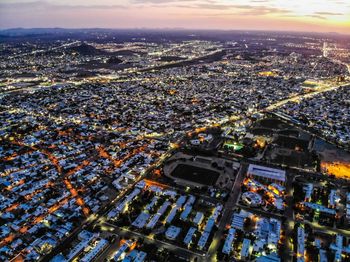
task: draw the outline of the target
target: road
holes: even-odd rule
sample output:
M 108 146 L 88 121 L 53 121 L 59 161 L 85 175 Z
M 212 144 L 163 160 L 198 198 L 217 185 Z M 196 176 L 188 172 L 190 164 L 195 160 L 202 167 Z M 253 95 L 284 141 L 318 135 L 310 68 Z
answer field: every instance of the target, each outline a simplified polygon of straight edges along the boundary
M 227 224 L 230 224 L 231 222 L 232 211 L 236 204 L 237 203 L 240 192 L 241 185 L 243 181 L 246 170 L 246 165 L 241 165 L 241 166 L 237 175 L 234 183 L 231 190 L 230 195 L 223 209 L 223 214 L 218 226 L 218 229 L 214 236 L 210 246 L 209 247 L 206 257 L 206 261 L 215 261 L 216 259 L 216 254 L 217 250 L 220 245 L 220 241 L 222 237 L 224 231 Z
M 283 253 L 284 259 L 284 261 L 293 261 L 293 245 L 291 241 L 293 234 L 295 221 L 294 217 L 293 204 L 293 193 L 294 195 L 293 183 L 295 176 L 289 173 L 287 173 L 286 194 L 285 201 L 286 199 L 286 205 L 287 205 L 285 210 L 284 215 L 286 219 L 285 233 L 284 244 L 286 248 L 285 249 Z
M 350 64 L 346 63 L 334 58 L 331 58 L 327 57 L 328 59 L 335 63 L 340 64 L 346 66 L 347 69 L 349 74 L 350 74 Z
M 13 58 L 23 57 L 29 55 L 34 55 L 42 53 L 49 51 L 52 51 L 76 45 L 77 44 L 82 43 L 79 41 L 74 41 L 70 43 L 66 43 L 59 46 L 47 49 L 43 49 L 37 50 L 31 52 L 19 54 L 18 55 L 10 56 L 9 59 L 15 59 Z
M 350 237 L 350 231 L 348 230 L 336 228 L 332 228 L 320 225 L 316 222 L 312 222 L 305 220 L 304 219 L 303 223 L 306 224 L 310 225 L 313 229 L 315 231 L 319 231 L 323 233 L 325 233 L 331 235 L 336 234 L 340 234 L 346 237 Z
M 243 175 L 242 171 L 237 176 L 234 185 L 233 185 L 229 199 L 225 205 L 223 214 L 218 226 L 218 230 L 215 235 L 204 261 L 213 260 L 220 242 L 221 237 L 225 226 L 229 221 L 232 210 L 236 203 L 239 196 L 240 186 L 243 179 Z M 62 251 L 62 247 L 66 247 L 77 235 L 81 229 L 85 226 L 91 225 L 95 223 L 109 211 L 119 199 L 121 199 L 128 191 L 127 189 L 125 192 L 114 199 L 102 214 L 96 214 L 90 217 L 77 228 L 73 232 L 62 244 L 51 252 L 49 256 L 51 258 Z M 257 113 L 272 111 L 280 107 L 289 102 L 296 102 L 302 99 L 310 98 L 318 94 L 338 89 L 339 88 L 347 86 L 348 84 L 325 88 L 306 94 L 302 94 L 279 101 L 265 108 L 253 111 L 250 115 Z M 147 236 L 139 236 L 152 243 L 156 242 L 169 249 L 174 250 L 174 246 L 162 241 L 150 239 Z M 242 115 L 234 116 L 220 123 L 221 125 L 232 122 L 244 119 L 245 115 L 243 113 Z M 198 255 L 198 253 L 193 252 L 184 248 L 176 247 L 179 255 L 191 254 L 191 256 Z M 172 148 L 163 155 L 163 157 L 153 166 L 149 168 L 151 169 L 155 166 L 159 166 L 166 158 L 172 154 L 173 150 Z M 128 188 L 131 188 L 138 182 L 145 177 L 146 172 L 141 176 Z M 127 234 L 135 234 L 136 237 L 138 233 L 132 232 Z M 122 234 L 126 234 L 126 232 L 118 232 Z
M 131 190 L 140 180 L 144 179 L 147 173 L 154 168 L 162 164 L 172 153 L 174 149 L 171 149 L 165 153 L 160 157 L 158 161 L 149 167 L 143 174 L 138 177 L 134 183 L 129 185 L 128 189 L 124 191 L 114 199 L 102 210 L 99 213 L 90 215 L 88 218 L 81 222 L 80 226 L 75 229 L 65 240 L 63 240 L 61 244 L 55 248 L 47 255 L 41 258 L 39 261 L 47 261 L 51 259 L 56 255 L 62 252 L 77 236 L 82 229 L 89 226 L 93 225 L 97 222 L 101 221 L 102 218 L 106 217 L 106 215 L 111 209 L 115 207 L 115 203 L 124 197 L 128 193 L 130 188 Z
M 200 258 L 205 256 L 204 252 L 201 253 L 190 250 L 182 247 L 176 246 L 170 243 L 161 240 L 155 239 L 145 235 L 138 232 L 132 231 L 128 229 L 118 227 L 113 224 L 106 222 L 105 221 L 102 225 L 104 226 L 113 228 L 113 233 L 119 235 L 117 236 L 125 237 L 129 239 L 131 238 L 138 239 L 143 239 L 145 243 L 150 244 L 154 244 L 158 246 L 158 247 L 162 247 L 174 252 L 181 257 L 193 259 L 195 257 L 196 257 Z M 107 257 L 102 257 L 103 259 Z
M 114 235 L 118 238 L 117 239 L 108 245 L 108 247 L 101 252 L 94 260 L 100 262 L 105 261 L 112 257 L 115 252 L 115 251 L 119 246 L 119 236 L 115 234 L 112 235 Z
M 240 187 L 243 177 L 241 173 L 237 176 L 231 192 L 231 195 L 225 206 L 223 215 L 219 225 L 219 229 L 214 236 L 214 240 L 209 248 L 207 258 L 213 259 L 220 242 L 220 238 L 222 234 L 224 226 L 226 225 L 229 220 L 231 211 L 237 200 L 239 195 Z M 347 85 L 341 85 L 343 86 L 331 87 L 322 89 L 315 92 L 310 93 L 306 94 L 301 94 L 297 96 L 280 101 L 266 108 L 262 109 L 252 113 L 253 114 L 266 111 L 270 111 L 275 109 L 289 102 L 294 102 L 298 101 L 303 98 L 310 98 L 320 93 L 334 90 Z M 64 241 L 62 245 L 55 249 L 51 254 L 56 254 L 62 251 L 59 247 L 65 246 L 65 244 L 70 243 L 82 228 L 83 225 L 91 225 L 96 222 L 100 218 L 104 216 L 102 214 L 93 219 L 88 223 L 84 223 L 78 228 L 74 232 L 71 236 Z M 228 122 L 232 122 L 241 120 L 245 116 L 241 115 L 239 116 L 235 116 L 220 124 L 224 124 Z M 123 197 L 127 191 L 125 193 L 117 197 L 109 206 L 105 214 L 112 208 L 114 203 Z M 163 155 L 167 157 L 165 157 L 157 164 L 160 165 L 166 158 L 172 154 L 173 149 L 171 149 Z M 140 176 L 140 177 L 135 183 L 144 178 L 144 176 Z M 184 140 L 182 138 L 180 141 Z M 147 174 L 147 172 L 144 173 Z
M 296 95 L 283 100 L 277 102 L 265 108 L 264 111 L 272 111 L 288 103 L 289 102 L 294 102 L 294 103 L 298 102 L 302 99 L 312 98 L 313 97 L 319 94 L 330 91 L 333 91 L 340 88 L 345 87 L 349 87 L 350 83 L 346 83 L 338 86 L 333 86 L 321 88 L 312 92 L 309 93 Z

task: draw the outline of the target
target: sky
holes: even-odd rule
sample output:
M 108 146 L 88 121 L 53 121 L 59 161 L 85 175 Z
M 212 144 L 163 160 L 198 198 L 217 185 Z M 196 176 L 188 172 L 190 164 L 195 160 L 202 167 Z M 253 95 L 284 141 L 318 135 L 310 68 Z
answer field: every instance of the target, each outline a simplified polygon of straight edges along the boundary
M 158 29 L 166 28 L 205 29 L 240 30 L 275 30 L 321 32 L 334 32 L 350 34 L 350 0 L 96 0 L 0 0 L 0 29 L 20 27 L 26 28 L 41 27 L 47 28 L 51 27 L 74 28 L 154 28 Z

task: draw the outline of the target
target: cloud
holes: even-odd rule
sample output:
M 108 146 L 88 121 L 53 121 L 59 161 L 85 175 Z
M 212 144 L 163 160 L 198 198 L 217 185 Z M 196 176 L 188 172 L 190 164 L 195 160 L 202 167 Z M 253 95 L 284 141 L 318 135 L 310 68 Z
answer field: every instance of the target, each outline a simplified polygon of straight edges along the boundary
M 328 12 L 316 12 L 313 14 L 318 15 L 324 16 L 322 15 L 329 16 L 340 16 L 345 14 L 342 13 Z
M 279 15 L 283 14 L 287 14 L 291 13 L 291 11 L 286 9 L 282 9 L 271 7 L 259 6 L 256 6 L 246 9 L 246 11 L 242 12 L 242 15 L 261 15 L 274 14 Z
M 228 10 L 232 11 L 236 11 L 235 14 L 240 15 L 252 15 L 256 16 L 257 15 L 278 14 L 287 14 L 291 12 L 290 10 L 264 6 L 245 5 L 229 4 L 230 5 L 224 4 L 198 4 L 194 7 L 196 8 L 212 10 L 220 10 L 224 11 Z
M 35 1 L 31 2 L 23 2 L 5 3 L 0 3 L 0 8 L 9 8 L 7 9 L 16 8 L 29 8 L 36 7 L 40 5 L 46 5 L 46 3 L 41 1 Z
M 304 1 L 268 0 L 97 0 L 0 0 L 0 27 L 4 28 L 15 27 L 114 27 L 122 28 L 141 27 L 159 27 L 214 28 L 223 28 L 228 29 L 233 27 L 269 29 L 288 27 L 295 30 L 318 27 L 317 31 L 322 31 L 327 25 L 327 30 L 344 31 L 348 33 L 348 17 L 350 13 L 349 0 L 308 0 L 306 5 Z
M 20 10 L 29 9 L 55 9 L 53 10 L 60 9 L 121 9 L 128 8 L 127 6 L 123 5 L 76 5 L 60 4 L 52 3 L 41 1 L 35 1 L 31 2 L 24 2 L 4 3 L 0 3 L 0 9 Z
M 193 0 L 132 0 L 132 3 L 143 4 L 151 3 L 152 4 L 166 4 L 170 3 L 187 2 L 193 2 Z
M 321 15 L 320 15 L 314 14 L 316 15 L 307 15 L 307 17 L 315 18 L 318 19 L 323 20 L 327 20 L 327 18 Z

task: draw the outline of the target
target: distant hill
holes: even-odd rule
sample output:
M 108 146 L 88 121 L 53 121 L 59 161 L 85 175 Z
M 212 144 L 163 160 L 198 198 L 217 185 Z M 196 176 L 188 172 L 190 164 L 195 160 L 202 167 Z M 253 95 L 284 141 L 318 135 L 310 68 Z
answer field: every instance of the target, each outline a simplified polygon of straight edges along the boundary
M 327 37 L 337 41 L 341 41 L 346 44 L 349 42 L 350 34 L 345 35 L 333 33 L 300 32 L 268 31 L 229 30 L 206 30 L 172 29 L 167 28 L 151 29 L 144 28 L 124 29 L 88 28 L 74 29 L 66 28 L 13 28 L 9 29 L 0 30 L 0 42 L 37 42 L 50 43 L 55 40 L 68 41 L 68 40 L 91 41 L 99 43 L 114 42 L 112 43 L 121 44 L 127 42 L 143 42 L 164 43 L 186 41 L 192 40 L 227 41 L 239 41 L 243 38 L 247 41 L 253 39 L 269 36 L 277 41 L 287 39 L 299 39 L 305 36 L 314 37 L 320 39 Z M 120 50 L 118 55 L 133 55 L 130 50 Z M 99 38 L 99 34 L 103 34 L 103 38 Z
M 105 62 L 108 64 L 112 64 L 110 65 L 115 64 L 113 65 L 118 64 L 119 64 L 123 62 L 124 61 L 116 57 L 112 57 L 110 58 Z
M 81 45 L 68 48 L 69 51 L 79 53 L 81 55 L 102 55 L 107 53 L 105 51 L 99 50 L 92 46 L 85 43 L 82 43 Z

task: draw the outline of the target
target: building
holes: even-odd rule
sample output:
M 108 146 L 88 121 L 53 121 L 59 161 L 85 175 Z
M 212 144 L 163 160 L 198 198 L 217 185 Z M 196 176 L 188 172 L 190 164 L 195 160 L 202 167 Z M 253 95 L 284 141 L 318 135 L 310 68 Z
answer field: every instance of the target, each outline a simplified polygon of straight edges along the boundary
M 253 207 L 257 207 L 261 205 L 262 205 L 262 197 L 258 194 L 257 193 L 248 191 L 242 194 L 242 201 L 247 205 Z
M 256 259 L 256 262 L 280 262 L 281 260 L 277 255 L 276 253 L 271 253 L 273 254 L 265 255 L 261 256 Z
M 130 194 L 125 197 L 123 201 L 119 202 L 116 206 L 116 208 L 115 208 L 108 213 L 108 218 L 113 218 L 119 215 L 119 214 L 124 212 L 126 208 L 130 203 L 130 202 L 134 200 L 135 198 L 141 191 L 139 188 L 135 188 Z
M 323 249 L 320 249 L 319 252 L 319 262 L 328 262 L 327 253 L 327 251 Z
M 67 257 L 67 260 L 70 261 L 71 261 L 79 255 L 89 244 L 89 243 L 95 239 L 95 237 L 94 235 L 90 235 L 88 236 L 84 236 L 87 238 L 83 238 L 81 242 L 75 246 L 74 247 L 70 252 Z M 83 231 L 79 234 L 78 238 L 81 238 L 81 233 L 85 231 Z
M 319 212 L 324 213 L 331 215 L 336 215 L 336 211 L 333 209 L 331 209 L 319 204 L 308 202 L 302 202 L 302 204 L 306 207 L 310 208 L 314 210 L 318 210 Z
M 201 236 L 198 242 L 198 249 L 201 250 L 205 247 L 206 244 L 209 237 L 210 233 L 205 231 Z
M 170 224 L 175 217 L 177 212 L 179 209 L 177 206 L 174 206 L 171 210 L 169 214 L 166 219 L 166 223 Z
M 204 231 L 200 238 L 198 242 L 198 247 L 201 251 L 205 246 L 206 244 L 211 232 L 220 213 L 223 207 L 222 205 L 217 205 L 215 208 L 213 213 L 209 218 L 205 226 Z
M 166 223 L 170 224 L 175 217 L 177 212 L 182 206 L 185 202 L 186 200 L 186 196 L 183 196 L 183 195 L 179 197 L 176 202 L 175 206 L 172 207 L 172 209 L 169 214 L 167 218 L 166 219 Z
M 198 226 L 201 224 L 204 218 L 204 214 L 201 212 L 197 212 L 196 215 L 193 220 L 193 223 Z
M 285 187 L 279 184 L 273 183 L 269 185 L 268 184 L 268 189 L 272 191 L 275 194 L 280 196 L 285 194 Z
M 260 218 L 257 222 L 256 227 L 255 234 L 258 238 L 254 241 L 254 245 L 253 247 L 254 251 L 259 252 L 263 251 L 265 246 L 267 245 L 271 250 L 275 250 L 277 249 L 277 245 L 280 238 L 281 228 L 281 222 L 278 220 L 273 218 L 267 219 L 269 218 Z
M 232 249 L 232 245 L 235 235 L 236 230 L 234 228 L 231 228 L 230 227 L 229 232 L 226 238 L 222 251 L 222 253 L 229 255 L 231 253 Z
M 186 202 L 185 208 L 181 214 L 180 219 L 185 221 L 186 220 L 187 220 L 188 215 L 191 213 L 192 209 L 192 205 L 188 205 Z
M 346 217 L 347 221 L 350 221 L 350 193 L 347 193 L 346 208 Z
M 338 195 L 336 190 L 332 189 L 329 195 L 328 206 L 330 208 L 335 208 L 338 203 L 339 203 L 340 199 L 339 195 Z
M 241 253 L 240 251 L 241 260 L 248 260 L 250 255 L 251 249 L 251 240 L 249 239 L 244 238 L 242 246 Z
M 192 243 L 192 239 L 195 232 L 196 232 L 196 228 L 192 227 L 188 230 L 188 231 L 185 237 L 183 242 L 184 242 L 185 245 L 188 246 Z
M 297 230 L 297 262 L 303 262 L 305 261 L 304 257 L 305 259 L 304 253 L 305 255 L 305 232 L 303 227 L 299 226 Z
M 151 229 L 155 226 L 159 219 L 164 213 L 168 207 L 171 203 L 169 201 L 165 201 L 159 209 L 157 213 L 154 215 L 152 217 L 146 226 L 147 228 L 151 228 Z
M 134 249 L 121 261 L 126 262 L 143 262 L 145 259 L 147 255 L 147 253 L 145 252 Z
M 158 196 L 154 196 L 151 201 L 151 203 L 147 204 L 148 205 L 144 208 L 149 211 L 150 211 L 152 207 L 156 204 L 159 198 Z
M 303 201 L 308 202 L 310 201 L 313 190 L 313 184 L 311 183 L 307 183 L 303 188 L 303 189 L 305 193 L 305 200 Z
M 181 231 L 181 228 L 173 226 L 170 226 L 165 233 L 167 239 L 171 240 L 175 240 Z
M 104 239 L 101 239 L 93 249 L 83 257 L 80 261 L 83 262 L 89 262 L 93 260 L 98 255 L 107 247 L 108 243 L 108 241 Z
M 131 240 L 126 240 L 119 248 L 114 255 L 113 258 L 114 261 L 119 261 L 122 257 L 122 256 L 130 246 L 131 246 L 135 243 Z
M 231 224 L 231 227 L 235 227 L 233 228 L 243 230 L 244 226 L 244 223 L 246 218 L 251 215 L 251 214 L 243 210 L 241 210 L 240 213 L 234 213 L 233 216 Z
M 332 243 L 329 248 L 335 252 L 335 256 L 334 261 L 338 262 L 342 261 L 342 253 L 350 254 L 350 243 L 348 246 L 344 246 L 343 243 L 343 239 L 344 239 L 343 235 L 337 234 L 336 237 L 335 243 Z
M 250 164 L 247 172 L 248 176 L 250 176 L 254 177 L 254 179 L 272 182 L 275 183 L 284 184 L 286 180 L 286 172 L 283 170 L 267 167 L 262 166 L 258 165 Z
M 143 228 L 147 222 L 148 218 L 149 220 L 150 215 L 149 213 L 141 212 L 134 222 L 133 221 L 132 226 L 134 226 L 138 228 Z

